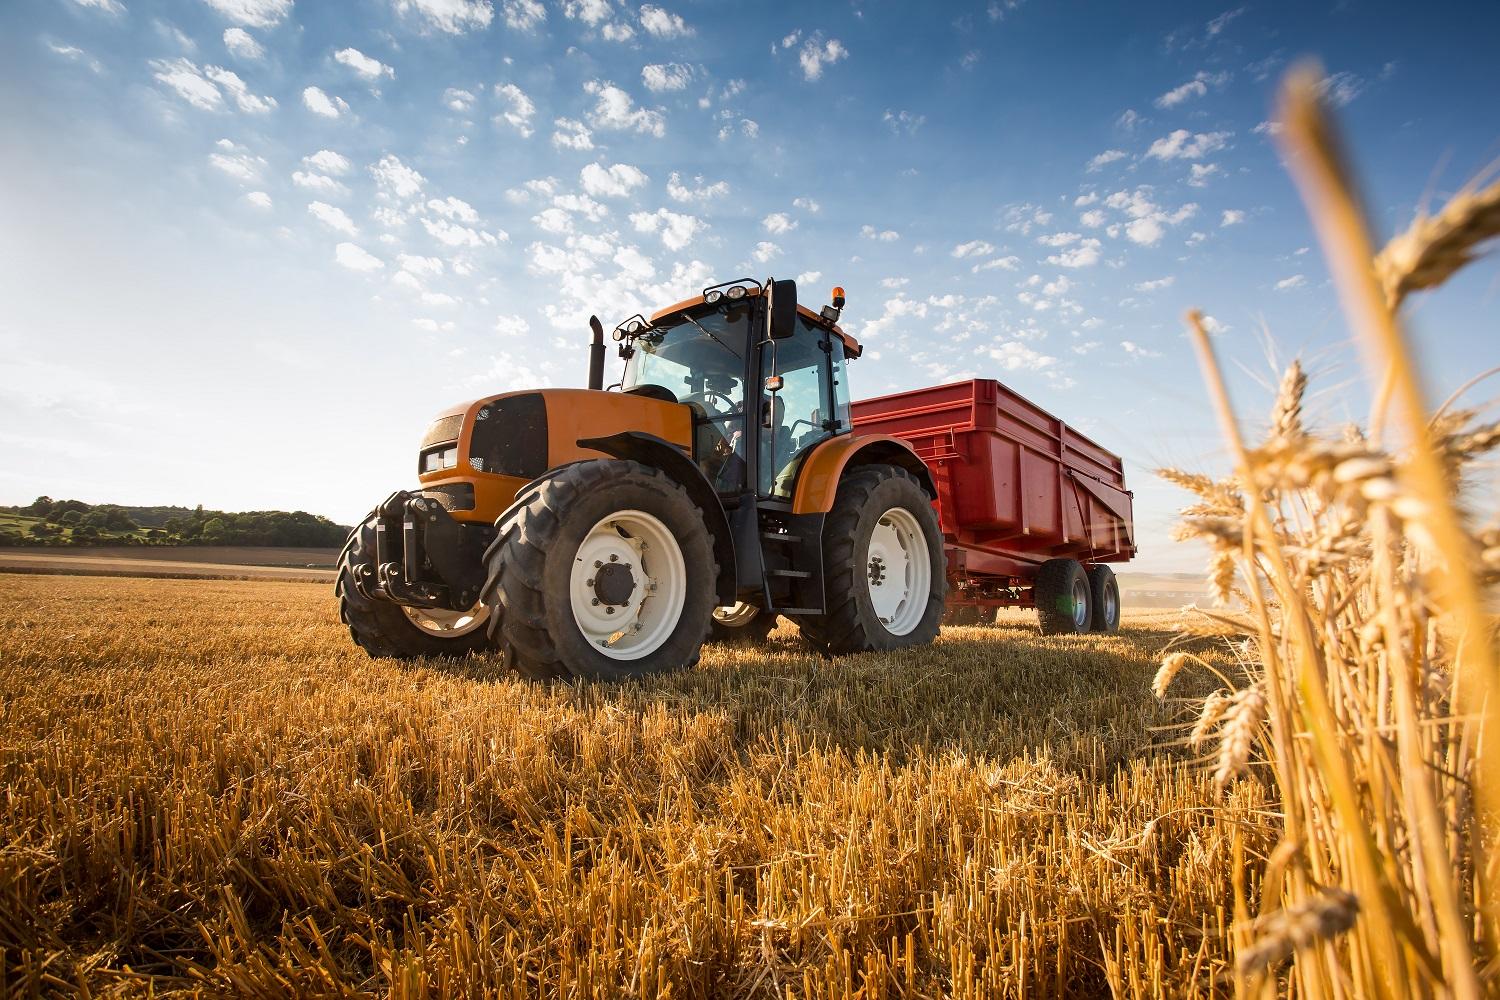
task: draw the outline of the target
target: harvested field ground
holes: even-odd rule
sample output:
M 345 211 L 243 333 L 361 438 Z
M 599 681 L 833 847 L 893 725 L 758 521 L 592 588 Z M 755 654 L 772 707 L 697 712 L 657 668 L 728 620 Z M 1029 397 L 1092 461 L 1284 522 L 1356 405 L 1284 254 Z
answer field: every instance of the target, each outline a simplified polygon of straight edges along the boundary
M 409 664 L 369 659 L 348 641 L 329 588 L 307 584 L 0 575 L 0 974 L 6 993 L 478 996 L 965 996 L 1225 995 L 1232 870 L 1253 890 L 1272 834 L 1259 784 L 1242 781 L 1226 796 L 1155 728 L 1180 719 L 1148 690 L 1171 616 L 1131 618 L 1120 636 L 1041 639 L 1030 623 L 947 631 L 933 648 L 820 662 L 784 623 L 763 650 L 708 647 L 697 670 L 624 685 L 534 685 L 507 675 L 497 658 Z M 1227 669 L 1229 658 L 1200 640 L 1207 657 Z
M 71 547 L 0 548 L 0 572 L 167 578 L 237 579 L 327 582 L 331 587 L 339 550 L 335 549 L 257 547 L 247 546 L 152 546 L 110 547 Z

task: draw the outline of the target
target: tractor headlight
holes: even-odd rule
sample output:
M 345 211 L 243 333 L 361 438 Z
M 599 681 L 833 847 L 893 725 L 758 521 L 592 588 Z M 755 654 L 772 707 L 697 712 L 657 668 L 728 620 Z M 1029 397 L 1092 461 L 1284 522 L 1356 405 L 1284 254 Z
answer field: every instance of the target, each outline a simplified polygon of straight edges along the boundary
M 727 290 L 725 294 L 728 299 L 736 301 L 743 299 L 747 293 L 746 287 L 739 285 L 735 285 Z
M 441 471 L 457 466 L 457 445 L 450 445 L 445 447 L 432 449 L 421 454 L 420 473 L 425 473 Z
M 719 302 L 723 297 L 723 291 L 714 289 L 707 292 L 704 297 L 706 304 L 713 305 Z

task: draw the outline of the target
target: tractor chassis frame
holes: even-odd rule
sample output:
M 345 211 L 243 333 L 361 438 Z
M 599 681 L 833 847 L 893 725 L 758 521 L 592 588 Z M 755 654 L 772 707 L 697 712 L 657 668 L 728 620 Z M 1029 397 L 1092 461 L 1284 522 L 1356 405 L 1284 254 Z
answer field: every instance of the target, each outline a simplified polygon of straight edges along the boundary
M 365 597 L 411 607 L 465 611 L 475 606 L 485 579 L 484 552 L 495 534 L 492 525 L 472 524 L 456 521 L 436 497 L 419 492 L 396 491 L 375 510 L 375 564 L 360 566 L 355 581 L 356 589 Z

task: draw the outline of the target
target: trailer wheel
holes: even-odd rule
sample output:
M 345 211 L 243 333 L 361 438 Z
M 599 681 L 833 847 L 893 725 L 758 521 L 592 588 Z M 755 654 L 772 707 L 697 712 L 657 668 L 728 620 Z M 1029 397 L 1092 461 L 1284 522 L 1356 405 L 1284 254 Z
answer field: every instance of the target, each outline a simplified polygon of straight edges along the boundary
M 776 626 L 778 616 L 764 611 L 755 605 L 747 602 L 738 602 L 733 605 L 716 607 L 712 613 L 709 636 L 709 641 L 734 644 L 757 645 L 766 641 L 769 634 Z
M 568 675 L 578 678 L 620 679 L 691 666 L 697 662 L 712 610 L 718 569 L 702 513 L 678 484 L 661 471 L 629 460 L 590 460 L 569 465 L 525 487 L 520 498 L 497 522 L 497 536 L 485 556 L 488 573 L 482 599 L 497 608 L 490 625 L 494 640 L 507 646 L 518 672 L 533 678 Z
M 1034 598 L 1042 634 L 1079 634 L 1089 631 L 1092 618 L 1092 602 L 1089 576 L 1080 562 L 1070 559 L 1055 559 L 1045 563 L 1039 568 L 1034 583 Z
M 387 601 L 365 597 L 355 584 L 359 576 L 374 573 L 376 513 L 372 512 L 363 523 L 353 529 L 340 557 L 335 589 L 339 601 L 340 619 L 348 628 L 354 642 L 372 656 L 405 659 L 421 657 L 457 657 L 491 648 L 486 628 L 488 609 L 482 601 L 466 612 L 431 609 L 408 608 Z
M 799 627 L 812 642 L 832 654 L 883 651 L 931 643 L 938 633 L 947 585 L 942 536 L 931 501 L 911 474 L 897 467 L 882 464 L 861 467 L 847 474 L 839 485 L 833 507 L 825 521 L 823 540 L 826 615 L 798 617 Z
M 1091 631 L 1112 634 L 1118 630 L 1121 617 L 1121 601 L 1117 578 L 1109 566 L 1100 564 L 1087 569 L 1092 607 Z

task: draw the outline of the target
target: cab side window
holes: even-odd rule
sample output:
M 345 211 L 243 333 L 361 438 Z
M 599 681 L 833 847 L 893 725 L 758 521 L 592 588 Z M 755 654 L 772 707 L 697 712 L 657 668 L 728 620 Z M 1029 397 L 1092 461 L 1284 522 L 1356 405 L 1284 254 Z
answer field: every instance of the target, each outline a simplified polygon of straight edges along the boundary
M 774 357 L 775 373 L 783 378 L 783 387 L 778 393 L 768 394 L 761 416 L 758 490 L 763 495 L 789 498 L 798 463 L 809 449 L 832 433 L 825 425 L 838 411 L 830 392 L 829 367 L 831 354 L 822 348 L 828 334 L 799 318 L 798 331 L 794 336 L 776 343 Z M 762 378 L 772 374 L 772 350 L 768 344 L 762 355 Z

